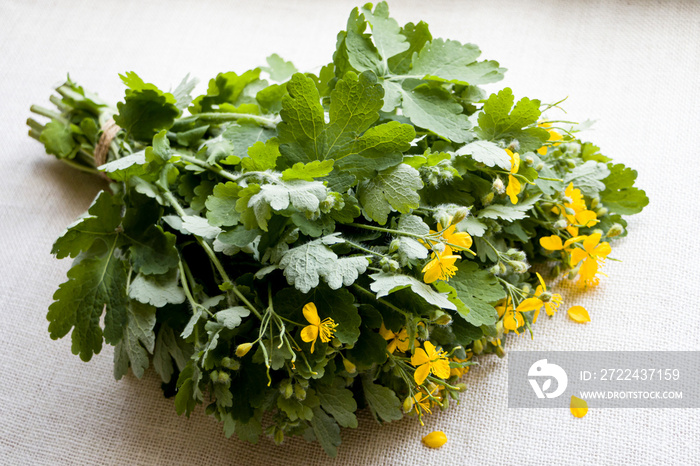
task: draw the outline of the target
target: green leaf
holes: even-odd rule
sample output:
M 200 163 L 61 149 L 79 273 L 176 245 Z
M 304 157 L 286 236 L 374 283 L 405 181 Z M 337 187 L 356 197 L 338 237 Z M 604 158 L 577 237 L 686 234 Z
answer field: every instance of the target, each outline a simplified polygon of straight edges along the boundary
M 210 224 L 214 226 L 233 226 L 237 224 L 240 218 L 240 214 L 235 207 L 238 200 L 241 189 L 235 182 L 229 182 L 217 184 L 213 190 L 213 194 L 207 198 L 205 203 L 207 210 L 206 216 Z
M 124 262 L 114 256 L 117 237 L 106 250 L 84 257 L 75 263 L 68 272 L 68 280 L 59 286 L 53 297 L 55 301 L 49 307 L 47 318 L 50 322 L 49 331 L 52 339 L 63 338 L 73 327 L 72 338 L 72 352 L 79 355 L 85 361 L 89 361 L 93 355 L 102 351 L 103 331 L 99 324 L 104 309 L 106 313 L 105 318 L 104 338 L 108 343 L 114 345 L 122 338 L 123 329 L 127 322 L 126 312 L 126 272 Z
M 294 74 L 298 71 L 292 63 L 284 60 L 278 54 L 273 54 L 266 58 L 269 67 L 262 67 L 261 69 L 269 74 L 271 80 L 278 82 L 285 82 Z
M 453 99 L 449 92 L 444 89 L 422 85 L 411 89 L 397 82 L 385 81 L 385 88 L 387 93 L 399 97 L 402 107 L 403 115 L 409 118 L 414 125 L 428 130 L 442 137 L 457 143 L 467 142 L 473 139 L 472 125 L 467 115 L 463 114 L 463 107 Z M 386 107 L 382 110 L 387 111 L 393 110 Z M 399 100 L 394 100 L 398 104 Z
M 180 372 L 186 366 L 189 353 L 186 349 L 186 344 L 182 339 L 177 339 L 171 327 L 164 323 L 160 327 L 156 340 L 153 355 L 153 365 L 155 370 L 161 377 L 163 383 L 169 383 L 174 371 L 173 362 L 174 360 Z
M 48 154 L 52 154 L 61 159 L 67 158 L 68 159 L 73 158 L 79 147 L 73 138 L 73 134 L 69 126 L 56 120 L 52 120 L 46 124 L 40 135 L 39 140 L 43 143 Z
M 480 139 L 494 141 L 505 139 L 508 143 L 512 140 L 517 140 L 519 144 L 519 151 L 523 153 L 539 149 L 549 138 L 549 134 L 544 128 L 532 127 L 537 121 L 541 114 L 540 109 L 540 101 L 523 98 L 513 107 L 514 97 L 510 88 L 506 88 L 492 95 L 487 100 L 478 116 L 479 127 L 475 130 Z
M 180 230 L 206 239 L 214 239 L 223 231 L 217 226 L 213 226 L 204 218 L 193 215 L 186 215 L 182 217 L 182 224 Z
M 275 168 L 277 159 L 280 156 L 278 139 L 270 139 L 264 142 L 259 141 L 248 148 L 248 156 L 242 159 L 241 164 L 245 171 L 259 171 L 272 170 Z
M 505 69 L 499 67 L 498 62 L 492 61 L 476 62 L 481 52 L 475 44 L 461 44 L 459 41 L 436 39 L 424 46 L 413 59 L 412 74 L 419 78 L 444 82 L 449 82 L 462 85 L 476 85 L 490 83 L 502 80 Z
M 122 207 L 112 195 L 105 191 L 101 191 L 93 201 L 87 212 L 67 227 L 64 233 L 56 240 L 51 251 L 57 258 L 74 257 L 90 248 L 96 239 L 101 238 L 105 241 L 111 241 L 117 234 L 116 230 L 121 222 L 121 211 Z
M 248 153 L 249 148 L 258 142 L 265 142 L 272 138 L 276 135 L 275 131 L 256 124 L 241 122 L 237 124 L 232 124 L 227 127 L 223 133 L 223 137 L 231 141 L 234 144 L 233 153 L 242 159 L 245 158 Z
M 322 161 L 316 160 L 305 164 L 301 162 L 296 163 L 292 167 L 285 170 L 282 173 L 281 179 L 285 181 L 294 180 L 299 180 L 312 181 L 316 178 L 321 178 L 327 176 L 333 169 L 334 160 L 326 160 Z
M 199 96 L 192 101 L 192 105 L 189 107 L 190 113 L 194 114 L 217 111 L 221 111 L 218 107 L 224 104 L 230 104 L 236 106 L 242 104 L 239 100 L 247 86 L 252 83 L 259 80 L 260 69 L 248 70 L 240 76 L 233 72 L 219 73 L 215 79 L 210 80 L 206 95 Z
M 247 228 L 252 229 L 258 227 L 264 231 L 268 231 L 268 224 L 273 212 L 280 212 L 290 210 L 300 212 L 310 217 L 318 213 L 320 202 L 326 199 L 328 190 L 322 182 L 297 180 L 283 181 L 275 175 L 269 175 L 265 177 L 275 183 L 259 185 L 253 183 L 239 192 L 240 198 L 237 202 L 236 209 L 243 214 L 242 219 Z
M 405 288 L 410 288 L 412 292 L 424 299 L 428 303 L 445 309 L 456 310 L 456 305 L 449 301 L 445 293 L 440 293 L 428 284 L 422 282 L 411 276 L 399 274 L 391 274 L 383 272 L 373 274 L 369 276 L 373 281 L 369 288 L 375 292 L 378 299 Z
M 121 379 L 130 366 L 136 377 L 140 379 L 149 365 L 149 354 L 153 354 L 156 337 L 153 330 L 156 323 L 156 308 L 131 299 L 127 308 L 127 324 L 124 328 L 124 333 L 122 338 L 115 348 L 114 357 L 114 375 L 117 380 Z
M 644 207 L 648 205 L 649 200 L 644 191 L 633 186 L 637 176 L 637 171 L 627 167 L 622 164 L 607 164 L 611 174 L 603 180 L 605 188 L 600 194 L 601 202 L 612 212 L 624 215 L 630 215 L 638 213 L 642 211 Z
M 191 93 L 194 89 L 198 82 L 196 78 L 189 79 L 189 74 L 187 74 L 173 92 L 173 96 L 176 102 L 176 107 L 183 110 L 189 106 L 192 100 Z
M 114 116 L 115 123 L 137 140 L 150 141 L 156 132 L 165 129 L 169 129 L 181 112 L 176 105 L 176 99 L 172 94 L 163 92 L 154 85 L 149 83 L 145 83 L 133 72 L 128 72 L 124 75 L 119 75 L 128 88 L 125 93 L 125 101 L 117 103 L 118 114 Z
M 491 204 L 480 211 L 477 215 L 477 219 L 500 219 L 510 222 L 523 219 L 527 217 L 527 213 L 542 196 L 538 195 L 531 198 L 521 201 L 517 204 Z
M 164 232 L 162 228 L 158 225 L 151 225 L 140 234 L 132 231 L 130 236 L 134 239 L 130 248 L 132 265 L 136 271 L 145 274 L 162 274 L 167 272 L 177 266 L 179 259 L 179 255 L 175 246 L 176 242 L 176 236 L 168 232 Z
M 403 417 L 400 406 L 400 401 L 396 395 L 391 389 L 378 384 L 373 383 L 368 376 L 362 376 L 362 384 L 364 395 L 371 412 L 377 421 L 389 422 L 402 419 Z
M 399 32 L 406 38 L 409 44 L 409 48 L 403 52 L 390 58 L 388 62 L 389 68 L 391 72 L 397 75 L 403 75 L 409 72 L 414 54 L 420 52 L 426 44 L 432 41 L 432 36 L 429 31 L 428 25 L 422 21 L 416 24 L 408 22 Z
M 318 286 L 321 277 L 325 280 L 331 289 L 338 289 L 344 286 L 349 286 L 357 280 L 359 274 L 364 273 L 369 263 L 366 256 L 339 257 L 327 246 L 345 242 L 336 235 L 329 235 L 291 249 L 284 253 L 279 264 L 289 284 L 294 286 L 299 290 L 305 293 Z
M 575 188 L 578 188 L 584 195 L 592 197 L 597 196 L 599 192 L 606 189 L 606 185 L 604 181 L 611 173 L 606 164 L 594 161 L 590 160 L 576 167 L 564 177 L 564 183 L 568 185 L 572 181 Z
M 381 2 L 376 5 L 374 11 L 371 11 L 371 4 L 365 5 L 361 10 L 372 31 L 372 40 L 384 64 L 384 68 L 388 70 L 388 60 L 392 57 L 408 50 L 410 45 L 407 41 L 405 36 L 400 33 L 400 28 L 397 22 L 393 18 L 389 17 L 389 9 L 386 2 Z
M 156 307 L 162 307 L 168 304 L 182 304 L 185 300 L 185 295 L 183 290 L 180 286 L 179 278 L 177 269 L 173 269 L 166 273 L 159 275 L 149 275 L 139 274 L 131 281 L 128 292 L 129 297 L 145 304 L 149 304 Z
M 476 326 L 495 324 L 497 318 L 497 312 L 492 304 L 506 297 L 506 293 L 494 275 L 486 270 L 482 270 L 476 262 L 461 261 L 456 264 L 458 271 L 447 283 L 439 282 L 436 286 L 439 290 L 449 292 L 449 298 L 456 306 L 456 311 L 469 323 Z
M 378 51 L 370 39 L 370 35 L 365 33 L 367 27 L 367 23 L 364 16 L 360 13 L 358 8 L 354 8 L 349 17 L 347 23 L 346 31 L 341 31 L 338 35 L 337 47 L 333 57 L 333 61 L 336 67 L 336 72 L 341 75 L 348 71 L 352 70 L 361 72 L 366 71 L 373 71 L 378 74 L 382 67 L 382 61 Z
M 203 147 L 205 153 L 206 161 L 209 165 L 214 165 L 220 162 L 225 163 L 230 165 L 234 165 L 240 162 L 240 158 L 234 154 L 234 143 L 230 140 L 225 138 L 221 135 L 208 140 Z
M 314 408 L 318 408 L 320 405 L 320 400 L 313 389 L 308 389 L 305 399 L 301 401 L 294 397 L 293 396 L 287 399 L 282 396 L 277 397 L 277 407 L 284 412 L 291 421 L 301 420 L 310 421 L 314 418 Z
M 475 161 L 480 162 L 490 167 L 496 166 L 506 170 L 510 170 L 511 166 L 510 158 L 506 151 L 495 143 L 488 141 L 474 141 L 459 148 L 456 152 L 457 155 L 470 155 Z
M 411 126 L 393 122 L 369 128 L 379 117 L 383 93 L 381 85 L 377 84 L 375 75 L 368 72 L 357 75 L 351 72 L 338 82 L 332 92 L 329 113 L 330 122 L 326 124 L 318 92 L 312 79 L 299 74 L 294 75 L 287 86 L 289 93 L 283 100 L 282 121 L 278 126 L 281 152 L 288 164 L 335 159 L 335 168 L 340 172 L 357 177 L 370 177 L 374 172 L 398 164 L 402 160 L 401 152 L 408 150 L 416 133 Z M 349 183 L 345 179 L 341 184 L 344 189 L 333 189 L 343 192 L 355 182 L 351 179 Z M 336 174 L 335 169 L 330 181 Z
M 214 317 L 221 324 L 225 327 L 231 330 L 237 327 L 241 324 L 243 318 L 250 316 L 250 310 L 242 306 L 235 306 L 230 308 L 217 312 Z
M 359 336 L 353 348 L 347 351 L 347 357 L 356 364 L 359 371 L 371 369 L 375 365 L 381 365 L 387 360 L 387 341 L 378 333 L 363 325 Z
M 347 427 L 356 428 L 358 424 L 355 412 L 358 408 L 352 392 L 344 387 L 344 383 L 342 379 L 335 379 L 333 384 L 329 385 L 324 385 L 320 384 L 316 386 L 316 392 L 320 400 L 322 408 L 335 419 L 341 427 Z
M 416 192 L 423 187 L 423 183 L 417 170 L 406 164 L 402 164 L 383 171 L 376 177 L 360 185 L 358 197 L 367 216 L 382 225 L 386 224 L 389 215 L 393 208 L 401 213 L 407 213 L 420 205 L 420 195 Z
M 326 453 L 331 457 L 335 458 L 337 455 L 337 447 L 341 444 L 340 429 L 338 425 L 325 411 L 318 407 L 313 409 L 313 416 L 311 420 L 311 425 L 316 438 Z

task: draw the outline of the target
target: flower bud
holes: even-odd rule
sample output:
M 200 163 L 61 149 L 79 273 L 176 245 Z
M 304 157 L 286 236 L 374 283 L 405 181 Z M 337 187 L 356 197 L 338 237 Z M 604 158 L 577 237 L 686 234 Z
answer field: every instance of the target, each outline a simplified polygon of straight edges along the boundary
M 495 352 L 496 354 L 499 358 L 503 358 L 505 356 L 505 352 L 501 346 L 499 345 L 500 346 L 496 346 Z
M 494 193 L 495 192 L 491 191 L 481 199 L 483 205 L 486 206 L 490 205 L 492 202 L 494 198 Z
M 481 354 L 483 351 L 483 342 L 480 340 L 475 340 L 472 344 L 472 350 L 474 354 Z
M 245 343 L 238 345 L 235 352 L 236 356 L 240 358 L 244 357 L 250 350 L 252 347 L 252 343 L 247 342 L 249 343 Z
M 447 441 L 447 437 L 445 433 L 441 431 L 435 431 L 423 437 L 422 441 L 427 447 L 436 449 L 442 447 Z
M 511 261 L 509 264 L 513 269 L 514 272 L 519 274 L 524 273 L 529 269 L 529 265 L 526 263 L 522 261 Z
M 542 293 L 537 297 L 543 302 L 548 302 L 550 301 L 552 297 L 552 293 L 546 291 Z
M 602 208 L 596 210 L 595 212 L 597 217 L 601 217 L 606 215 L 608 213 L 608 209 L 604 207 L 600 207 Z
M 468 385 L 465 383 L 459 383 L 454 385 L 460 393 L 461 392 L 466 392 L 467 388 L 468 390 Z
M 389 271 L 392 272 L 397 272 L 400 268 L 400 264 L 395 260 L 390 260 L 388 263 Z
M 438 186 L 439 182 L 438 178 L 435 174 L 431 173 L 428 177 L 428 184 L 430 184 L 436 187 Z
M 350 361 L 346 359 L 343 359 L 343 364 L 345 369 L 347 373 L 354 374 L 356 371 L 356 366 Z
M 488 272 L 492 273 L 494 275 L 499 275 L 501 272 L 499 265 L 501 263 L 497 264 L 488 269 Z
M 303 378 L 298 378 L 300 379 L 296 379 L 296 383 L 297 383 L 303 387 L 305 389 L 309 387 L 309 382 L 308 380 Z
M 512 248 L 508 250 L 506 254 L 510 257 L 515 260 L 521 261 L 525 261 L 527 257 L 524 251 L 518 250 L 514 248 Z
M 403 411 L 404 413 L 408 413 L 413 409 L 415 402 L 414 398 L 413 396 L 409 396 L 404 400 L 402 405 Z
M 275 428 L 274 436 L 273 436 L 275 444 L 278 445 L 282 444 L 284 440 L 284 431 L 281 429 L 277 428 L 276 430 Z
M 512 152 L 516 152 L 518 151 L 520 147 L 519 142 L 518 140 L 513 140 L 508 146 L 507 148 Z
M 401 244 L 401 243 L 400 239 L 396 238 L 397 239 L 392 240 L 389 246 L 389 252 L 390 254 L 396 252 L 399 248 Z
M 605 233 L 600 229 L 596 229 L 594 230 L 593 230 L 592 234 L 600 234 L 601 236 Z
M 429 338 L 429 334 L 428 330 L 425 325 L 421 325 L 417 325 L 416 332 L 417 337 L 422 340 L 426 340 Z M 418 323 L 422 324 L 422 322 Z
M 238 360 L 228 357 L 224 357 L 221 361 L 221 365 L 225 368 L 234 371 L 236 371 L 240 369 L 240 363 Z
M 501 177 L 496 177 L 493 182 L 492 185 L 492 191 L 500 195 L 504 193 L 505 191 L 505 187 L 503 181 L 499 178 Z
M 451 220 L 450 216 L 444 211 L 439 213 L 436 217 L 436 219 L 440 224 L 443 228 L 445 228 L 450 225 L 451 221 Z
M 598 197 L 596 197 L 591 200 L 590 207 L 592 209 L 596 208 L 599 204 L 600 202 L 600 198 Z
M 342 345 L 342 344 L 338 339 L 334 338 L 331 342 L 332 347 L 336 349 L 341 347 Z
M 465 207 L 461 207 L 455 211 L 454 215 L 452 219 L 452 224 L 457 224 L 459 223 L 466 218 L 469 213 L 469 209 Z
M 305 389 L 299 384 L 295 384 L 297 385 L 294 385 L 294 395 L 297 400 L 301 401 L 305 400 L 307 393 Z
M 445 244 L 443 243 L 437 243 L 432 246 L 432 250 L 439 254 L 443 252 L 445 249 Z
M 568 224 L 568 223 L 565 219 L 561 219 L 557 221 L 553 224 L 554 229 L 559 229 L 559 230 L 567 228 Z
M 574 161 L 570 159 L 566 159 L 566 161 L 568 168 L 573 169 L 577 166 L 576 165 Z
M 528 294 L 530 294 L 532 290 L 532 288 L 530 284 L 528 283 L 524 283 L 522 287 L 522 289 L 523 293 Z
M 609 239 L 610 238 L 620 235 L 624 232 L 624 227 L 618 223 L 616 223 L 611 226 L 606 235 Z
M 543 166 L 545 166 L 543 162 L 539 162 L 535 167 L 535 170 L 540 171 L 545 167 Z
M 290 379 L 285 379 L 280 382 L 279 389 L 279 391 L 281 394 L 285 399 L 289 399 L 293 394 L 293 387 Z
M 435 310 L 431 311 L 431 319 L 435 324 L 440 325 L 448 325 L 452 320 L 449 314 L 440 309 Z
M 534 159 L 533 157 L 528 155 L 528 156 L 524 158 L 524 163 L 528 166 L 532 166 L 534 163 Z

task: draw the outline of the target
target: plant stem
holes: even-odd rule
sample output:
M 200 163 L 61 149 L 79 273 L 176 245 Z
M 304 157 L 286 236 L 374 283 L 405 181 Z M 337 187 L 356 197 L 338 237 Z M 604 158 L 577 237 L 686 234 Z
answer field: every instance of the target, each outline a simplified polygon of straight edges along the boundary
M 267 128 L 273 129 L 277 126 L 278 120 L 262 117 L 257 115 L 242 113 L 209 112 L 211 113 L 201 113 L 177 120 L 173 126 L 173 130 L 176 131 L 179 126 L 187 125 L 196 121 L 201 121 L 213 123 L 221 123 L 240 120 L 243 119 L 251 120 Z

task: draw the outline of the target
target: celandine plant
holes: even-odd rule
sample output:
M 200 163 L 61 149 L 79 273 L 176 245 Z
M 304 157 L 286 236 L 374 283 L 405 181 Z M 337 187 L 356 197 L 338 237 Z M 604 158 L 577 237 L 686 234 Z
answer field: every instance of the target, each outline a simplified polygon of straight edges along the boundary
M 315 74 L 299 72 L 274 54 L 263 69 L 222 73 L 210 81 L 206 94 L 190 98 L 195 82 L 187 78 L 172 92 L 164 92 L 130 72 L 121 77 L 128 90 L 115 109 L 69 79 L 51 99 L 57 110 L 32 107 L 33 112 L 51 119 L 44 125 L 29 119 L 30 135 L 43 143 L 47 151 L 75 168 L 109 177 L 111 190 L 99 193 L 86 214 L 70 225 L 52 248 L 57 258 L 75 258 L 67 280 L 56 292 L 47 316 L 52 339 L 71 334 L 73 352 L 87 362 L 106 343 L 114 346 L 114 375 L 118 380 L 130 370 L 139 378 L 151 364 L 163 381 L 166 394 L 175 394 L 176 412 L 190 414 L 199 403 L 222 423 L 225 433 L 253 442 L 264 432 L 280 443 L 289 434 L 317 440 L 329 455 L 336 455 L 341 427 L 357 427 L 356 410 L 366 406 L 379 422 L 391 422 L 409 414 L 421 418 L 437 407 L 443 409 L 469 386 L 460 382 L 475 354 L 496 352 L 501 357 L 510 335 L 528 333 L 540 314 L 554 315 L 562 301 L 530 267 L 536 264 L 555 277 L 564 274 L 584 287 L 595 286 L 610 250 L 609 238 L 626 235 L 624 215 L 639 213 L 648 202 L 644 192 L 632 186 L 637 173 L 601 154 L 595 145 L 577 139 L 578 125 L 541 119 L 542 112 L 554 107 L 525 97 L 516 102 L 510 88 L 488 96 L 477 86 L 501 80 L 504 70 L 496 61 L 476 61 L 481 51 L 474 45 L 433 38 L 424 22 L 399 27 L 384 3 L 353 10 L 345 30 L 339 33 L 333 61 Z

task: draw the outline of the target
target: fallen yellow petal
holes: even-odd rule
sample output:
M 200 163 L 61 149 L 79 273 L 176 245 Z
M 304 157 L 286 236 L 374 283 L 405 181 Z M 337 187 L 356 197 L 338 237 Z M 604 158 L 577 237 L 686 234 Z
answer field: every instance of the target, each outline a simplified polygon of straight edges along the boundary
M 571 319 L 578 323 L 583 323 L 590 322 L 591 320 L 587 310 L 582 306 L 572 306 L 567 312 Z
M 445 433 L 441 431 L 434 431 L 422 438 L 422 442 L 427 446 L 431 448 L 435 448 L 436 449 L 442 447 L 447 441 L 447 437 Z
M 571 396 L 570 406 L 570 410 L 573 416 L 577 418 L 582 418 L 587 414 L 588 410 L 588 405 L 586 401 L 575 396 Z

